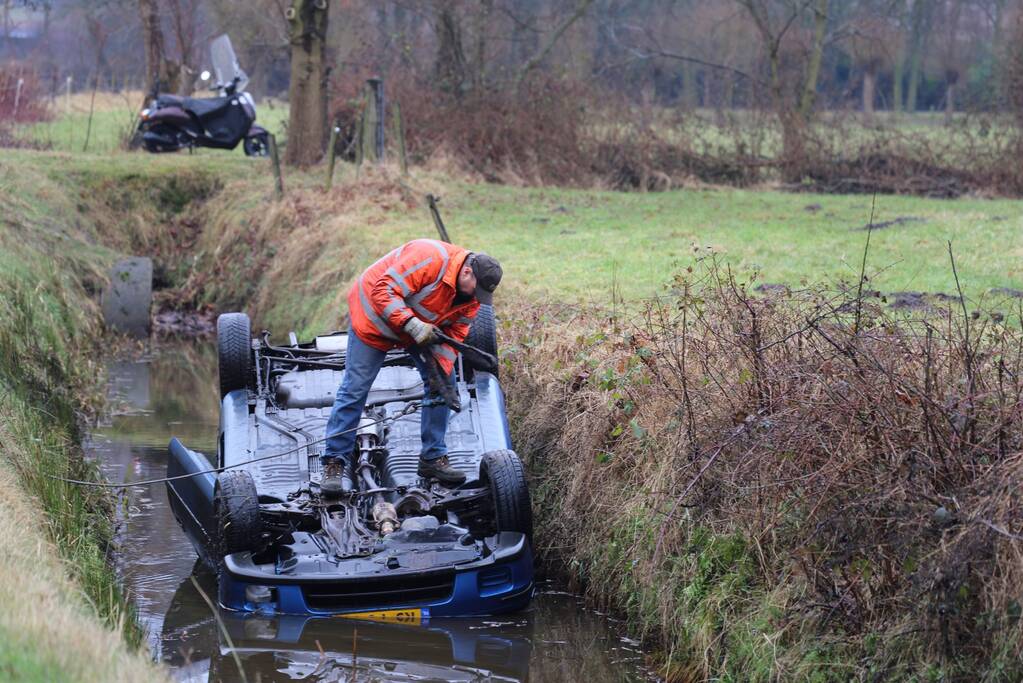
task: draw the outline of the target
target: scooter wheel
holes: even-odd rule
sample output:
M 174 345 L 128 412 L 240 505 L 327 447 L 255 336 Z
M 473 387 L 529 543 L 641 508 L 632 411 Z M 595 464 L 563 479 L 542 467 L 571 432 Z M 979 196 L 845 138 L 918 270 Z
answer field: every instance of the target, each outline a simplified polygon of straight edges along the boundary
M 243 148 L 246 156 L 265 157 L 269 155 L 269 145 L 268 134 L 261 133 L 244 139 Z

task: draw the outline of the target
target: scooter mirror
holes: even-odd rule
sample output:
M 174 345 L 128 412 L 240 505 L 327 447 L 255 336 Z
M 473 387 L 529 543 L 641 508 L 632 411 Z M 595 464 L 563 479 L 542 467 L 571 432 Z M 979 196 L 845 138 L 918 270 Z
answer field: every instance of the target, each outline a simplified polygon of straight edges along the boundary
M 203 70 L 200 75 L 200 79 L 205 82 L 209 80 L 211 76 L 211 72 L 207 70 Z

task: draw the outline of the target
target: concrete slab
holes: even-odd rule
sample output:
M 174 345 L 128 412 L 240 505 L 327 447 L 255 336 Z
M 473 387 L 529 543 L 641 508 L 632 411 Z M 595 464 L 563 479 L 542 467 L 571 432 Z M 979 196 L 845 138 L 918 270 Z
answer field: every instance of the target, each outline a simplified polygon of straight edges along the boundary
M 131 257 L 116 263 L 110 271 L 110 283 L 102 298 L 102 309 L 105 323 L 109 328 L 123 332 L 137 338 L 148 338 L 150 331 L 150 309 L 152 298 L 152 275 L 153 269 L 151 259 L 143 257 Z

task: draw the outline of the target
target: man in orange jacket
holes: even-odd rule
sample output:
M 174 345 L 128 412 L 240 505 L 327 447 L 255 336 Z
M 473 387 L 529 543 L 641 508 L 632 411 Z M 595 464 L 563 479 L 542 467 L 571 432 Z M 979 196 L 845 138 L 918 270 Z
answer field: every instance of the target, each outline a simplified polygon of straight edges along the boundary
M 395 348 L 417 346 L 434 356 L 448 382 L 452 382 L 457 351 L 448 344 L 436 343 L 438 330 L 458 341 L 463 341 L 481 304 L 492 304 L 492 295 L 503 274 L 498 261 L 483 253 L 472 253 L 460 247 L 431 239 L 418 239 L 400 246 L 369 267 L 355 282 L 348 296 L 351 324 L 345 361 L 345 371 L 326 430 L 331 436 L 326 440 L 321 487 L 322 495 L 336 497 L 342 492 L 341 476 L 346 458 L 352 458 L 356 439 L 355 429 L 363 412 L 369 391 L 389 351 Z M 466 477 L 448 463 L 445 440 L 449 411 L 437 391 L 429 385 L 426 368 L 417 354 L 411 354 L 423 378 L 426 394 L 421 413 L 422 447 L 418 472 L 420 477 L 436 479 L 447 486 L 463 483 Z

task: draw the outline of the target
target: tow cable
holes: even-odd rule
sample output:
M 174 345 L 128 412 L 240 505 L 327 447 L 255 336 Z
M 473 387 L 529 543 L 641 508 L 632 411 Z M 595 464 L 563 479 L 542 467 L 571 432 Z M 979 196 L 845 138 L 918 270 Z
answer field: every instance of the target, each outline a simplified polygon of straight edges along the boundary
M 169 477 L 137 481 L 119 484 L 72 479 L 51 474 L 43 473 L 45 477 L 66 483 L 99 488 L 121 489 L 132 487 L 173 481 L 208 474 L 216 473 L 258 462 L 288 455 L 302 450 L 310 446 L 322 443 L 333 437 L 356 431 L 365 427 L 397 421 L 418 411 L 422 402 L 412 402 L 396 415 L 382 418 L 353 428 L 334 433 L 291 449 L 222 467 L 213 468 L 197 472 Z M 433 404 L 427 400 L 423 402 L 428 406 Z

